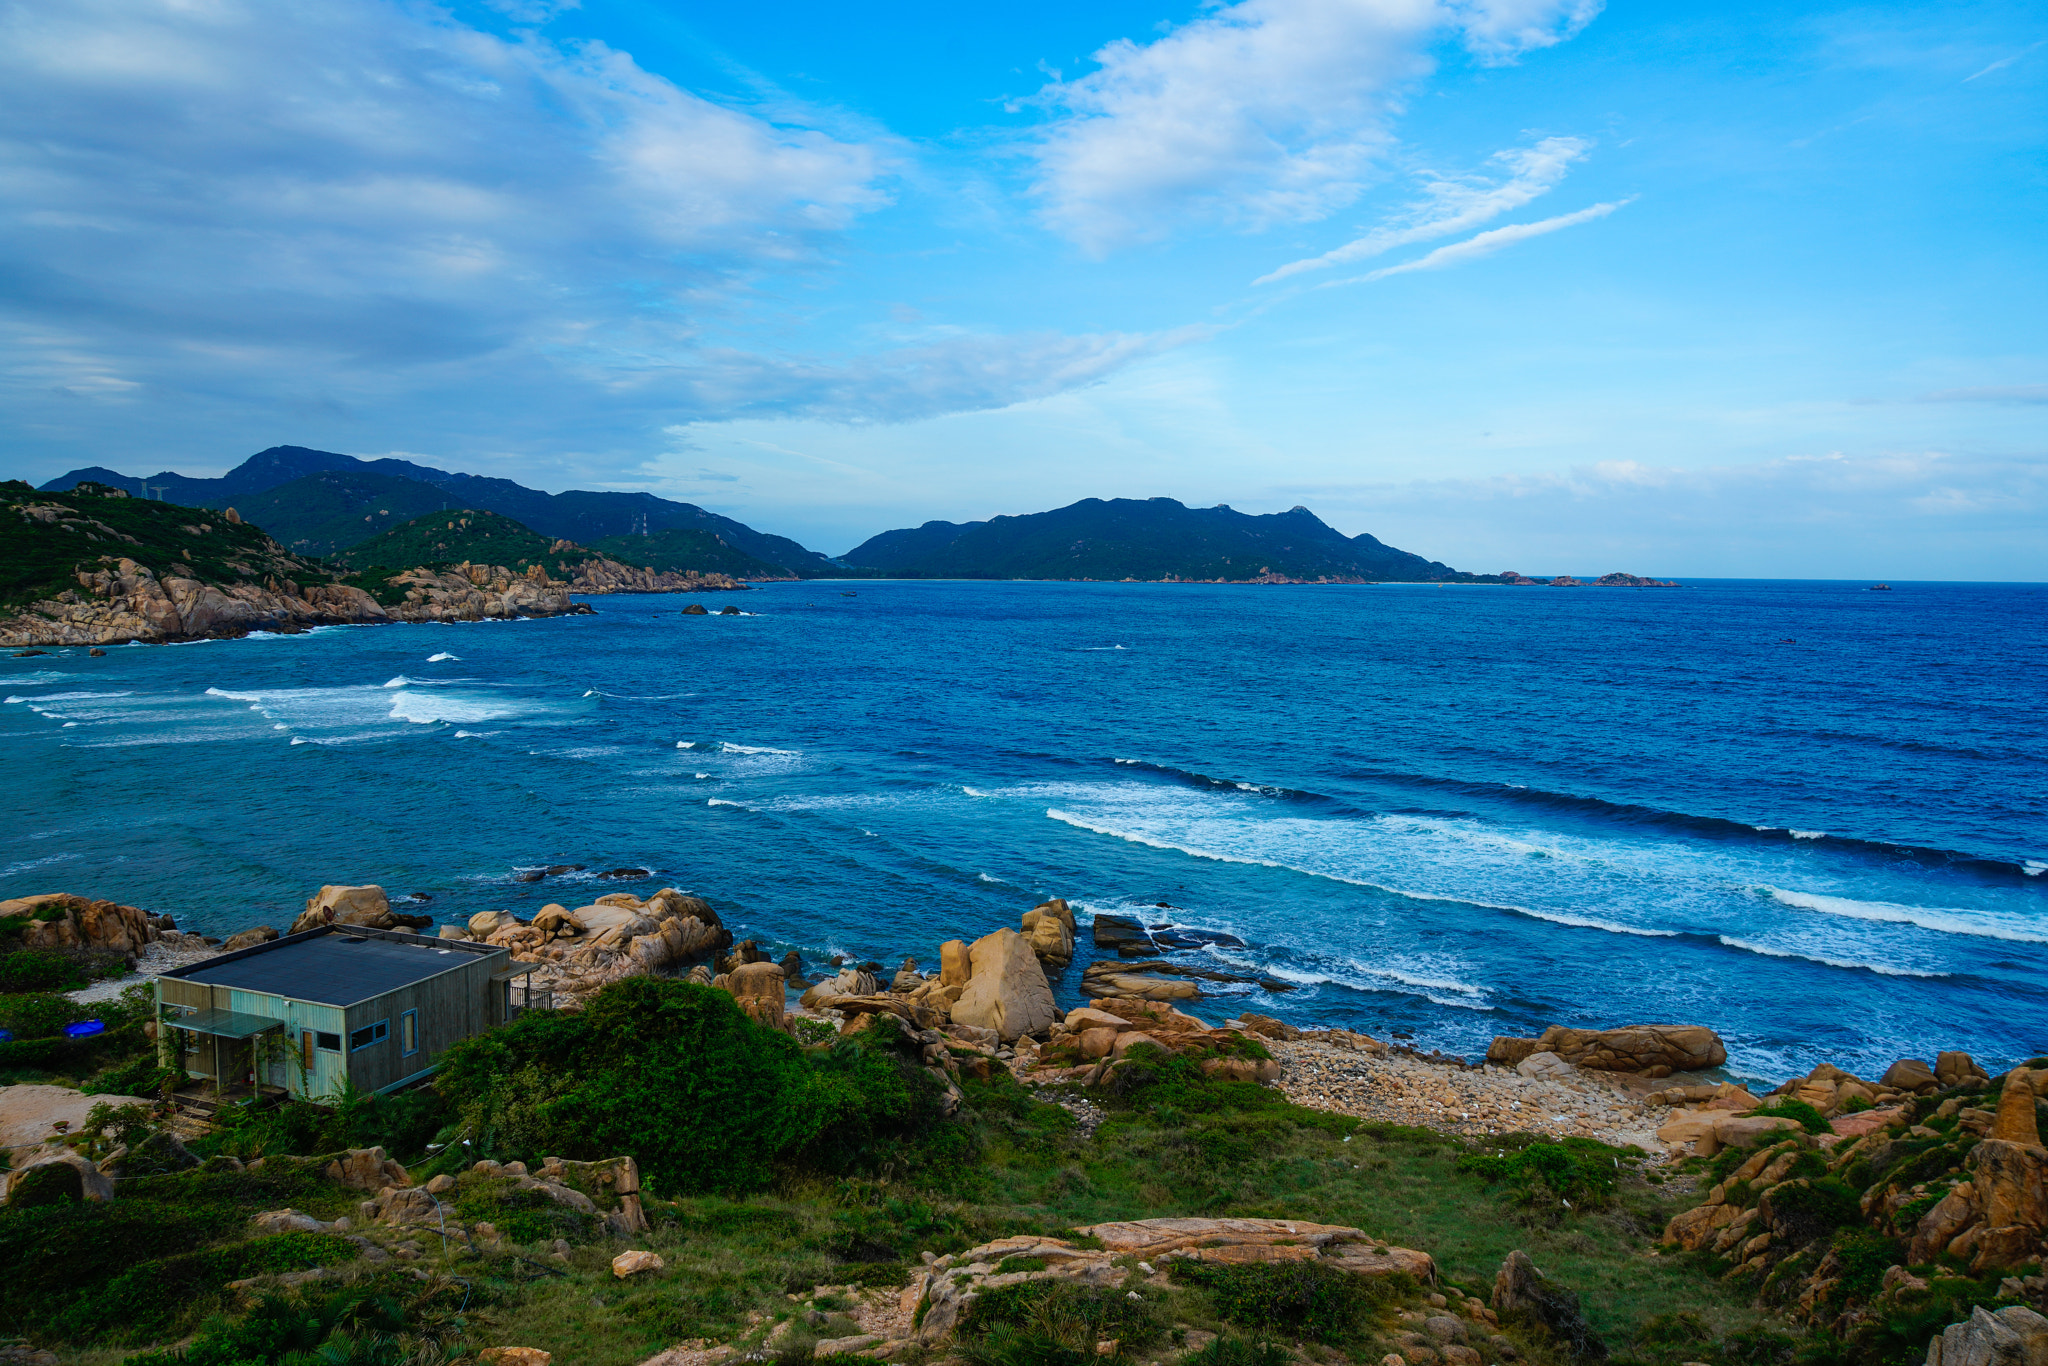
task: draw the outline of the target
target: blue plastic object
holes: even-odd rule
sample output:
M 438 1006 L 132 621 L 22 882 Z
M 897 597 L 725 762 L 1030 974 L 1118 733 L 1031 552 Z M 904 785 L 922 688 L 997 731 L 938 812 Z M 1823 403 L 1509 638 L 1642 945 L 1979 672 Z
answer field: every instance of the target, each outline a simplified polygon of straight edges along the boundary
M 9 1042 L 13 1041 L 13 1035 L 11 1030 L 0 1029 L 0 1043 Z
M 104 1032 L 106 1027 L 102 1021 L 95 1019 L 69 1025 L 65 1027 L 65 1033 L 72 1037 L 85 1037 L 99 1034 Z

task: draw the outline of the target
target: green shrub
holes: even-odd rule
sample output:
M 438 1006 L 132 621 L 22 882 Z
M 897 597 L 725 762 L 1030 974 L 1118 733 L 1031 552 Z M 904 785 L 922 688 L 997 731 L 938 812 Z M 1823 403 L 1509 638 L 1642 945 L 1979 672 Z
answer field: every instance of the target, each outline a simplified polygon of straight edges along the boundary
M 1594 1208 L 1610 1202 L 1619 1173 L 1619 1152 L 1589 1139 L 1571 1137 L 1558 1142 L 1532 1141 L 1517 1149 L 1498 1148 L 1494 1153 L 1470 1153 L 1458 1159 L 1458 1170 L 1474 1173 L 1490 1184 L 1505 1184 L 1531 1204 L 1566 1200 L 1580 1208 Z
M 78 964 L 59 954 L 39 950 L 19 949 L 0 958 L 0 993 L 57 992 L 72 990 L 86 985 L 86 975 Z
M 1861 1223 L 1860 1197 L 1845 1183 L 1832 1177 L 1803 1183 L 1789 1182 L 1772 1189 L 1766 1198 L 1771 1208 L 1771 1224 L 1774 1232 L 1789 1246 L 1799 1247 L 1836 1229 Z
M 10 1030 L 19 1042 L 60 1035 L 66 1026 L 91 1017 L 86 1008 L 59 994 L 16 994 L 0 997 L 0 1029 Z M 8 962 L 21 955 L 9 955 Z
M 520 1189 L 515 1180 L 470 1171 L 459 1177 L 454 1207 L 464 1223 L 488 1221 L 513 1242 L 524 1244 L 547 1242 L 559 1237 L 573 1238 L 584 1229 L 584 1218 L 538 1189 Z
M 728 993 L 672 979 L 636 977 L 608 986 L 576 1013 L 538 1012 L 457 1045 L 445 1058 L 438 1088 L 456 1108 L 480 1151 L 507 1156 L 554 1154 L 584 1160 L 633 1152 L 647 1178 L 663 1193 L 763 1189 L 782 1167 L 842 1173 L 892 1160 L 902 1167 L 972 1155 L 965 1126 L 941 1124 L 937 1111 L 938 1084 L 902 1053 L 900 1036 L 886 1024 L 863 1030 L 823 1053 L 807 1054 L 793 1039 L 750 1021 Z
M 877 1262 L 873 1263 L 851 1263 L 835 1266 L 831 1274 L 835 1283 L 871 1287 L 900 1287 L 908 1285 L 912 1274 L 911 1266 L 903 1262 Z
M 1377 1300 L 1397 1291 L 1392 1278 L 1365 1283 L 1345 1272 L 1313 1261 L 1218 1265 L 1182 1260 L 1173 1263 L 1173 1281 L 1207 1291 L 1221 1319 L 1246 1327 L 1309 1337 L 1319 1341 L 1341 1340 L 1354 1334 L 1362 1315 Z
M 129 1357 L 122 1366 L 270 1366 L 274 1363 L 313 1366 L 399 1366 L 408 1356 L 392 1336 L 408 1328 L 404 1306 L 390 1295 L 354 1290 L 310 1300 L 288 1295 L 266 1295 L 241 1319 L 218 1317 L 207 1321 L 195 1339 L 184 1348 Z
M 1295 1358 L 1284 1346 L 1264 1339 L 1250 1339 L 1226 1335 L 1219 1337 L 1201 1349 L 1182 1357 L 1182 1366 L 1289 1366 Z
M 1751 1117 L 1779 1117 L 1795 1120 L 1807 1133 L 1822 1134 L 1833 1132 L 1830 1123 L 1816 1108 L 1806 1102 L 1788 1097 L 1750 1112 Z
M 148 1261 L 125 1269 L 101 1286 L 77 1298 L 51 1319 L 50 1331 L 66 1340 L 84 1341 L 111 1336 L 129 1342 L 163 1338 L 191 1325 L 209 1306 L 227 1282 L 259 1275 L 298 1271 L 355 1260 L 360 1251 L 343 1236 L 316 1233 L 286 1233 Z
M 1645 1350 L 1660 1353 L 1689 1348 L 1713 1341 L 1712 1329 L 1698 1313 L 1689 1310 L 1655 1315 L 1637 1332 L 1636 1343 Z
M 1121 1289 L 1078 1285 L 1069 1282 L 1041 1280 L 985 1289 L 961 1318 L 962 1355 L 977 1366 L 1070 1366 L 1068 1352 L 1093 1360 L 1095 1343 L 1112 1338 L 1119 1342 L 1119 1355 L 1125 1356 L 1156 1341 L 1166 1329 L 1164 1321 L 1148 1299 L 1130 1299 Z

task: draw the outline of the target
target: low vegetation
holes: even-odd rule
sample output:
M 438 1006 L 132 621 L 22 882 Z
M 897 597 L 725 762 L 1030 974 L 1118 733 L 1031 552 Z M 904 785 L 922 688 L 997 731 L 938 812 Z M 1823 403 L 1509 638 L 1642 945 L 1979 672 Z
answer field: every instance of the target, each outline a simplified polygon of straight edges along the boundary
M 1798 1328 L 1772 1296 L 1715 1257 L 1659 1248 L 1664 1224 L 1743 1159 L 1720 1156 L 1653 1183 L 1636 1151 L 1510 1135 L 1480 1143 L 1298 1107 L 1255 1083 L 1208 1080 L 1190 1059 L 1161 1057 L 1130 1068 L 1116 1093 L 1090 1093 L 1098 1128 L 998 1070 L 988 1082 L 963 1077 L 958 1114 L 942 1118 L 935 1085 L 894 1029 L 869 1029 L 807 1046 L 752 1023 L 722 991 L 639 977 L 607 988 L 578 1013 L 534 1012 L 457 1048 L 434 1088 L 237 1114 L 201 1139 L 170 1143 L 159 1111 L 109 1109 L 73 1138 L 88 1157 L 128 1148 L 117 1200 L 82 1204 L 59 1176 L 35 1183 L 0 1216 L 0 1328 L 89 1363 L 448 1363 L 496 1343 L 539 1347 L 579 1366 L 628 1366 L 684 1339 L 749 1344 L 791 1319 L 769 1356 L 793 1366 L 820 1339 L 854 1333 L 849 1296 L 910 1283 L 926 1253 L 949 1254 L 1013 1233 L 1061 1236 L 1102 1221 L 1170 1215 L 1258 1216 L 1351 1225 L 1436 1258 L 1441 1282 L 1360 1281 L 1313 1263 L 1169 1266 L 1142 1289 L 1024 1282 L 977 1299 L 950 1350 L 968 1366 L 1286 1366 L 1305 1361 L 1377 1363 L 1440 1297 L 1485 1296 L 1506 1254 L 1525 1249 L 1553 1282 L 1573 1290 L 1613 1362 L 1644 1366 L 1904 1362 L 1981 1284 L 1908 1305 L 1852 1341 Z M 323 1221 L 357 1213 L 365 1194 L 328 1179 L 328 1155 L 375 1143 L 408 1163 L 417 1181 L 442 1172 L 457 1178 L 442 1198 L 454 1230 L 366 1228 L 391 1260 L 360 1256 L 359 1232 L 254 1233 L 252 1214 L 291 1208 Z M 649 1231 L 623 1239 L 597 1215 L 564 1206 L 475 1160 L 601 1159 L 624 1153 L 639 1159 Z M 1851 1293 L 1867 1293 L 1897 1252 L 1858 1218 L 1857 1193 L 1884 1174 L 1821 1172 L 1805 1197 Z M 1509 1324 L 1522 1361 L 1561 1366 L 1565 1349 L 1538 1329 Z M 667 1269 L 620 1281 L 609 1260 L 627 1246 L 659 1253 Z M 482 1221 L 496 1227 L 497 1243 L 463 1233 Z

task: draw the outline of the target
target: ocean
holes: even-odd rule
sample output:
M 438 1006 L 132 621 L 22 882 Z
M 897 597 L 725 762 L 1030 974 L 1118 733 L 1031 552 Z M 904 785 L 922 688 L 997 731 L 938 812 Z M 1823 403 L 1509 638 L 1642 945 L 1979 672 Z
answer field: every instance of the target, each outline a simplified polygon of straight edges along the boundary
M 1711 581 L 1670 589 L 869 582 L 780 584 L 726 597 L 748 615 L 687 617 L 677 596 L 595 598 L 596 616 L 505 623 L 368 627 L 0 661 L 0 742 L 7 754 L 0 897 L 64 889 L 139 905 L 211 934 L 288 923 L 319 884 L 376 882 L 443 921 L 674 884 L 711 899 L 736 933 L 772 950 L 935 964 L 938 943 L 1008 925 L 1044 897 L 1173 928 L 1174 960 L 1287 985 L 1210 984 L 1194 1011 L 1214 1020 L 1252 1009 L 1306 1025 L 1342 1024 L 1465 1055 L 1550 1024 L 1702 1023 L 1721 1031 L 1736 1075 L 1777 1080 L 1825 1060 L 1871 1076 L 1896 1058 L 1964 1048 L 1992 1069 L 2048 1050 L 2048 726 L 2043 720 L 2048 586 Z M 658 873 L 645 882 L 598 882 L 597 872 L 636 865 Z M 563 863 L 585 871 L 521 883 L 519 871 Z M 1075 1004 L 1087 947 L 1055 989 Z

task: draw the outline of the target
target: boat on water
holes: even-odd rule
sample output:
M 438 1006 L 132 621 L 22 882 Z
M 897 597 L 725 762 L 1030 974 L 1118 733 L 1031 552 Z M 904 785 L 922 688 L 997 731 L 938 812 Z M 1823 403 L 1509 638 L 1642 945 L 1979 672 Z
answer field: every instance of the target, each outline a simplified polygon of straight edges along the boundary
M 1872 586 L 1865 591 L 1892 591 L 1890 584 L 1881 583 Z

